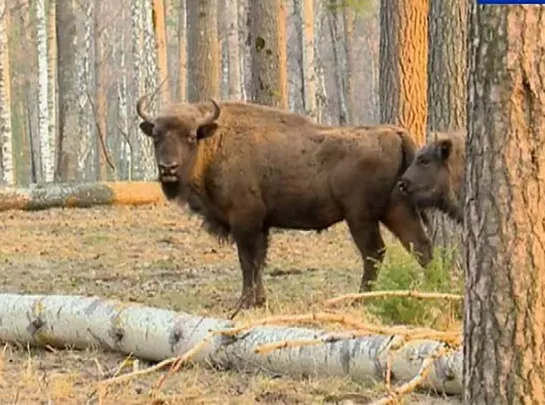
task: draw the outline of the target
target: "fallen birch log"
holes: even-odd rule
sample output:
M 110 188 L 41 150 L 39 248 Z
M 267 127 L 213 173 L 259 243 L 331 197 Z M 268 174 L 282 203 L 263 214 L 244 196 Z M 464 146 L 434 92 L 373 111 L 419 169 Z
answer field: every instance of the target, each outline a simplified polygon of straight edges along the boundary
M 383 381 L 389 365 L 393 381 L 406 382 L 417 376 L 426 357 L 445 345 L 441 342 L 425 339 L 405 341 L 401 336 L 372 334 L 347 340 L 333 340 L 327 344 L 285 348 L 261 354 L 256 350 L 259 346 L 281 341 L 318 339 L 325 338 L 331 332 L 295 327 L 261 326 L 228 334 L 236 325 L 231 321 L 197 316 L 156 308 L 118 302 L 95 297 L 0 294 L 0 342 L 15 342 L 37 346 L 70 347 L 82 349 L 92 347 L 133 355 L 146 360 L 159 361 L 183 355 L 205 339 L 206 344 L 190 358 L 193 362 L 242 371 L 262 371 L 296 377 L 307 376 L 347 376 L 361 383 Z M 434 360 L 421 386 L 449 394 L 460 394 L 462 381 L 462 350 L 458 349 Z M 210 338 L 210 331 L 226 331 Z
M 83 208 L 98 205 L 141 205 L 161 202 L 165 200 L 159 183 L 155 182 L 132 182 L 57 183 L 35 184 L 25 188 L 9 187 L 0 188 L 0 211 L 13 210 L 40 210 L 57 207 Z

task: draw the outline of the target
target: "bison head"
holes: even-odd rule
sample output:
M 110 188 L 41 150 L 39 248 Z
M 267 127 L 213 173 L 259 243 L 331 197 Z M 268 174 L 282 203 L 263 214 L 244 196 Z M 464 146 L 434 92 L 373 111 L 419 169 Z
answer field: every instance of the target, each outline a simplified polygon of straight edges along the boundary
M 418 205 L 423 208 L 440 208 L 449 198 L 451 194 L 451 177 L 449 161 L 453 147 L 452 139 L 439 139 L 431 142 L 422 147 L 417 153 L 413 161 L 402 176 L 399 182 L 399 186 L 402 192 L 413 200 Z
M 195 159 L 199 141 L 213 134 L 215 132 L 207 130 L 220 115 L 220 108 L 214 100 L 210 99 L 207 103 L 184 105 L 173 108 L 167 113 L 153 117 L 143 110 L 144 95 L 137 101 L 137 113 L 143 120 L 139 126 L 142 132 L 153 139 L 155 156 L 161 184 L 167 198 L 172 199 L 178 196 L 182 188 L 183 183 Z

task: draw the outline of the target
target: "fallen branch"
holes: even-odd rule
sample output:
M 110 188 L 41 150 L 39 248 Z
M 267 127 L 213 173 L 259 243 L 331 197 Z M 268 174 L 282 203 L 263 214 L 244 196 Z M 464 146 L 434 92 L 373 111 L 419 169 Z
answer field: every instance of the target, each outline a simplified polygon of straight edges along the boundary
M 408 290 L 393 290 L 389 291 L 375 291 L 360 293 L 355 293 L 343 295 L 335 298 L 329 299 L 325 302 L 325 306 L 332 306 L 344 301 L 348 301 L 355 302 L 353 301 L 372 298 L 393 297 L 410 297 L 420 299 L 434 299 L 455 301 L 459 301 L 463 300 L 463 296 L 461 295 L 445 293 L 437 293 L 423 292 Z
M 277 350 L 265 355 L 254 353 L 257 346 L 281 341 L 322 339 L 332 332 L 297 327 L 259 326 L 241 330 L 231 321 L 202 317 L 155 308 L 106 300 L 97 297 L 0 294 L 0 341 L 63 348 L 67 346 L 78 349 L 96 347 L 134 356 L 145 360 L 160 361 L 174 358 L 161 366 L 173 364 L 179 356 L 199 364 L 238 371 L 260 371 L 297 377 L 340 376 L 364 383 L 383 379 L 389 351 L 396 350 L 391 363 L 393 379 L 400 382 L 409 380 L 417 374 L 425 357 L 446 344 L 432 340 L 411 340 L 406 343 L 401 335 L 372 334 L 349 340 L 339 340 L 328 344 Z M 435 360 L 433 369 L 422 382 L 422 386 L 451 394 L 460 394 L 462 378 L 462 353 L 459 349 Z M 343 318 L 327 314 L 329 320 Z M 345 317 L 345 321 L 350 324 L 351 318 Z
M 31 211 L 59 207 L 82 208 L 97 205 L 139 205 L 157 203 L 165 201 L 160 184 L 155 182 L 111 182 L 75 183 L 58 183 L 34 184 L 27 188 L 16 188 L 12 187 L 0 188 L 0 211 L 13 210 L 26 210 Z

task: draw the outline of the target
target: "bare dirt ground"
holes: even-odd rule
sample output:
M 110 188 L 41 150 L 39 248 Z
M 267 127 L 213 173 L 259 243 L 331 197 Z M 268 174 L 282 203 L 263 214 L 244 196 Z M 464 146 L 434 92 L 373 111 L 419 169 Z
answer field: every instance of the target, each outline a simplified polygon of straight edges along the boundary
M 179 207 L 165 205 L 138 207 L 100 207 L 88 209 L 54 209 L 38 212 L 0 212 L 0 281 L 3 292 L 96 295 L 222 318 L 232 311 L 241 289 L 241 278 L 235 246 L 220 245 L 200 229 L 200 219 L 188 215 Z M 269 301 L 266 308 L 244 312 L 240 319 L 283 313 L 304 313 L 327 298 L 357 290 L 362 270 L 360 258 L 343 223 L 320 234 L 308 232 L 276 232 L 272 236 L 265 281 Z M 0 404 L 98 404 L 95 382 L 112 375 L 123 362 L 124 356 L 94 351 L 28 350 L 24 347 L 6 346 L 0 356 Z M 305 404 L 338 403 L 347 398 L 356 403 L 365 403 L 384 394 L 382 387 L 365 387 L 343 379 L 319 379 L 299 381 L 288 378 L 272 378 L 263 374 L 249 375 L 215 371 L 200 367 L 187 367 L 167 381 L 163 389 L 164 403 L 243 404 Z M 106 397 L 105 404 L 149 404 L 148 389 L 162 374 L 156 373 L 111 390 Z M 459 403 L 456 399 L 414 393 L 406 399 L 406 403 L 436 404 Z M 368 316 L 360 309 L 362 318 Z

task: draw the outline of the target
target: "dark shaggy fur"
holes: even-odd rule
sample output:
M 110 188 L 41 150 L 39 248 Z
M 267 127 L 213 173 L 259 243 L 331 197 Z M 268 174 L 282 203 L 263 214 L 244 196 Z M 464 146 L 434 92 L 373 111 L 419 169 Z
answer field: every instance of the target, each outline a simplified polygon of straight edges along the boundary
M 262 280 L 262 268 L 267 254 L 269 230 L 273 228 L 312 230 L 323 230 L 340 221 L 346 220 L 353 238 L 362 255 L 364 266 L 361 289 L 366 291 L 376 278 L 375 261 L 381 261 L 384 253 L 384 244 L 379 227 L 380 221 L 396 235 L 407 249 L 413 247 L 421 264 L 425 265 L 431 260 L 431 245 L 422 225 L 420 214 L 401 194 L 395 183 L 414 157 L 416 146 L 407 132 L 399 127 L 388 125 L 369 127 L 336 127 L 319 125 L 300 115 L 279 109 L 243 102 L 224 102 L 219 106 L 212 100 L 203 103 L 173 105 L 153 118 L 142 110 L 142 98 L 136 107 L 144 121 L 139 125 L 143 132 L 154 139 L 156 157 L 164 193 L 169 199 L 187 203 L 192 210 L 202 216 L 207 230 L 224 239 L 230 236 L 236 243 L 243 276 L 242 298 L 246 307 L 265 303 L 265 293 Z
M 411 198 L 413 202 L 421 208 L 434 208 L 444 212 L 458 223 L 462 223 L 463 219 L 462 201 L 463 197 L 463 185 L 465 166 L 465 142 L 466 136 L 465 131 L 453 131 L 449 132 L 436 132 L 432 134 L 432 139 L 417 152 L 415 159 L 403 175 L 399 183 L 401 191 Z

